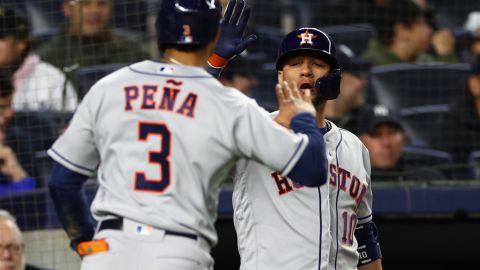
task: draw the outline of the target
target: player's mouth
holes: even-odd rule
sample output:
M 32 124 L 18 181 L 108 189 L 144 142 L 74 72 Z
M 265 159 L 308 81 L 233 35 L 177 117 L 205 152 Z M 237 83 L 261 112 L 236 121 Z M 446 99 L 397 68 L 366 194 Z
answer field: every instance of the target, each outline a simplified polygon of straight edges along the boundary
M 302 83 L 301 85 L 300 83 L 299 89 L 300 91 L 309 90 L 313 91 L 313 83 Z

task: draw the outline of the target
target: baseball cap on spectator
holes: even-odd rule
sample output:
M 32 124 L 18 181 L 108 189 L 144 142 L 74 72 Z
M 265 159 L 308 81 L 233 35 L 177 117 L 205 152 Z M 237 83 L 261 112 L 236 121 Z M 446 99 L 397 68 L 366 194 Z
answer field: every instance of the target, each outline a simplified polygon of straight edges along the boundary
M 9 36 L 13 36 L 19 39 L 26 39 L 29 37 L 30 27 L 28 22 L 26 18 L 20 13 L 12 9 L 0 5 L 0 38 L 4 38 Z
M 381 125 L 386 124 L 397 128 L 402 131 L 405 131 L 405 128 L 398 114 L 395 113 L 383 105 L 376 105 L 372 107 L 367 106 L 363 107 L 359 112 L 358 117 L 358 135 L 365 134 L 363 133 L 373 134 L 377 128 Z
M 336 57 L 339 64 L 340 68 L 344 71 L 355 73 L 360 73 L 368 71 L 372 65 L 371 61 L 367 60 L 357 57 L 351 48 L 344 44 L 339 44 L 337 47 Z

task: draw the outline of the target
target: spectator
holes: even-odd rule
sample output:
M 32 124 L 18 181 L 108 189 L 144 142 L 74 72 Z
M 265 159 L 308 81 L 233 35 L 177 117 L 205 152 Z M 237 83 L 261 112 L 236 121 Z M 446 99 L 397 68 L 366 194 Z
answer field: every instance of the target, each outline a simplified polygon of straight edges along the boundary
M 31 51 L 30 28 L 29 23 L 25 17 L 15 10 L 0 6 L 0 67 L 6 69 L 10 69 L 13 74 L 13 82 L 15 89 L 13 100 L 13 108 L 16 110 L 65 110 L 72 111 L 76 108 L 77 100 L 72 84 L 66 80 L 66 76 L 59 70 L 53 66 L 40 60 L 39 56 Z
M 42 269 L 32 265 L 27 264 L 24 250 L 24 246 L 22 233 L 19 228 L 14 217 L 8 212 L 4 210 L 0 210 L 0 270 L 40 270 Z
M 366 74 L 371 66 L 371 62 L 356 57 L 351 49 L 347 46 L 343 44 L 337 45 L 337 59 L 342 70 L 342 78 L 340 88 L 340 94 L 337 99 L 330 100 L 326 103 L 325 112 L 325 117 L 336 124 L 338 126 L 355 133 L 357 125 L 354 117 L 360 109 L 365 103 Z
M 9 134 L 6 133 L 11 131 L 15 133 L 15 129 L 8 130 L 7 127 L 11 122 L 14 114 L 12 108 L 12 93 L 13 87 L 8 76 L 1 76 L 0 79 L 0 196 L 11 193 L 20 192 L 33 189 L 36 187 L 36 181 L 31 177 L 28 174 L 22 165 L 22 163 L 18 160 L 14 150 L 9 146 L 5 144 L 6 138 L 10 135 L 16 143 L 19 137 L 11 133 Z M 27 144 L 25 147 L 29 147 Z
M 78 68 L 95 65 L 115 63 L 127 63 L 134 62 L 148 58 L 140 43 L 126 36 L 113 32 L 108 26 L 111 13 L 111 0 L 63 0 L 63 14 L 68 20 L 61 34 L 47 42 L 39 48 L 38 53 L 44 60 L 51 63 L 66 72 L 70 79 L 75 82 L 75 72 Z
M 370 155 L 372 171 L 372 181 L 410 180 L 436 180 L 447 178 L 439 171 L 431 168 L 423 167 L 417 167 L 416 164 L 410 164 L 406 159 L 404 153 L 408 138 L 403 125 L 399 118 L 385 107 L 380 104 L 372 108 L 368 107 L 363 107 L 358 116 L 358 135 L 369 151 Z
M 452 154 L 455 162 L 461 163 L 465 163 L 470 152 L 477 150 L 480 150 L 480 56 L 478 56 L 472 65 L 472 71 L 468 79 L 467 85 L 467 89 L 462 92 L 450 105 L 450 115 L 448 118 L 448 125 L 444 132 L 448 135 L 445 141 L 446 150 Z
M 451 32 L 447 30 L 440 30 L 433 32 L 427 17 L 427 11 L 422 8 L 411 0 L 398 0 L 389 2 L 385 5 L 377 8 L 374 25 L 376 29 L 376 37 L 370 41 L 368 48 L 364 55 L 366 59 L 372 60 L 374 65 L 382 65 L 398 63 L 431 62 L 435 61 L 444 62 L 457 62 L 455 51 L 455 41 Z M 434 50 L 435 56 L 426 53 L 430 48 Z
M 253 59 L 251 59 L 246 56 L 240 55 L 230 61 L 228 65 L 222 72 L 219 79 L 224 86 L 236 88 L 246 95 L 248 96 L 252 96 L 252 90 L 258 85 L 258 81 L 255 75 L 256 68 L 259 68 L 253 64 L 258 62 Z
M 467 31 L 469 34 L 469 40 L 468 44 L 469 46 L 469 53 L 470 59 L 474 59 L 478 56 L 480 56 L 480 11 L 473 11 L 471 12 L 470 12 L 466 21 L 464 27 Z

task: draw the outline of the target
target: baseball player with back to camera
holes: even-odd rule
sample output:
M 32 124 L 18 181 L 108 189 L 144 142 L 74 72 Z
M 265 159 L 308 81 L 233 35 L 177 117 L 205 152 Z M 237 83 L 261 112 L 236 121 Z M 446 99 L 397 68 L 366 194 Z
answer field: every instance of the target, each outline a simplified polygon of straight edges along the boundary
M 372 219 L 372 196 L 370 182 L 370 161 L 367 149 L 356 136 L 325 119 L 323 112 L 327 100 L 334 99 L 339 95 L 341 72 L 335 56 L 335 46 L 326 34 L 316 28 L 302 28 L 287 34 L 280 46 L 276 66 L 279 83 L 286 82 L 295 85 L 303 91 L 312 90 L 312 100 L 317 111 L 317 126 L 324 136 L 328 161 L 328 184 L 314 188 L 309 188 L 255 161 L 243 161 L 238 163 L 233 192 L 234 220 L 237 236 L 242 270 L 295 269 L 309 270 L 318 269 L 372 269 L 381 269 L 381 253 L 377 238 L 377 231 Z M 274 112 L 275 120 L 281 123 Z
M 156 25 L 159 47 L 163 54 L 163 61 L 142 61 L 119 70 L 99 80 L 89 91 L 78 108 L 68 128 L 47 153 L 55 160 L 49 182 L 50 192 L 59 217 L 71 241 L 71 245 L 82 257 L 81 269 L 138 269 L 145 270 L 214 269 L 210 249 L 218 242 L 214 226 L 216 215 L 219 187 L 238 159 L 254 159 L 275 171 L 307 186 L 318 186 L 325 183 L 327 171 L 324 138 L 316 127 L 315 112 L 309 93 L 303 94 L 287 85 L 277 85 L 276 93 L 286 121 L 290 123 L 295 133 L 273 122 L 266 111 L 236 89 L 224 87 L 204 69 L 215 45 L 217 33 L 220 28 L 219 44 L 215 50 L 214 58 L 226 60 L 244 49 L 255 37 L 241 38 L 250 13 L 243 0 L 231 0 L 222 21 L 219 2 L 211 0 L 164 0 L 158 10 Z M 91 211 L 98 224 L 94 227 L 82 185 L 98 169 L 99 188 L 92 204 Z

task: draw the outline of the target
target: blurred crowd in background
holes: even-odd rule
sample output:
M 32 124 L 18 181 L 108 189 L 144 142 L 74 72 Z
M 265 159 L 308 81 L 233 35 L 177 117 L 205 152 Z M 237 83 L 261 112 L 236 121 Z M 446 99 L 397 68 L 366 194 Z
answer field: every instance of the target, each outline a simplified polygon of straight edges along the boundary
M 382 181 L 397 182 L 407 181 L 466 180 L 480 179 L 480 1 L 412 0 L 283 0 L 279 1 L 251 0 L 252 14 L 247 32 L 258 35 L 259 40 L 245 52 L 232 60 L 219 79 L 225 85 L 234 87 L 253 98 L 268 111 L 277 110 L 274 89 L 277 78 L 275 67 L 278 46 L 284 34 L 298 27 L 307 26 L 319 28 L 332 37 L 337 49 L 337 57 L 343 72 L 340 98 L 327 102 L 326 118 L 357 135 L 369 149 L 372 163 L 372 182 Z M 119 68 L 140 60 L 160 58 L 155 46 L 154 17 L 158 1 L 149 0 L 0 0 L 0 196 L 46 186 L 50 162 L 45 152 L 66 127 L 71 116 L 87 91 L 98 79 Z

